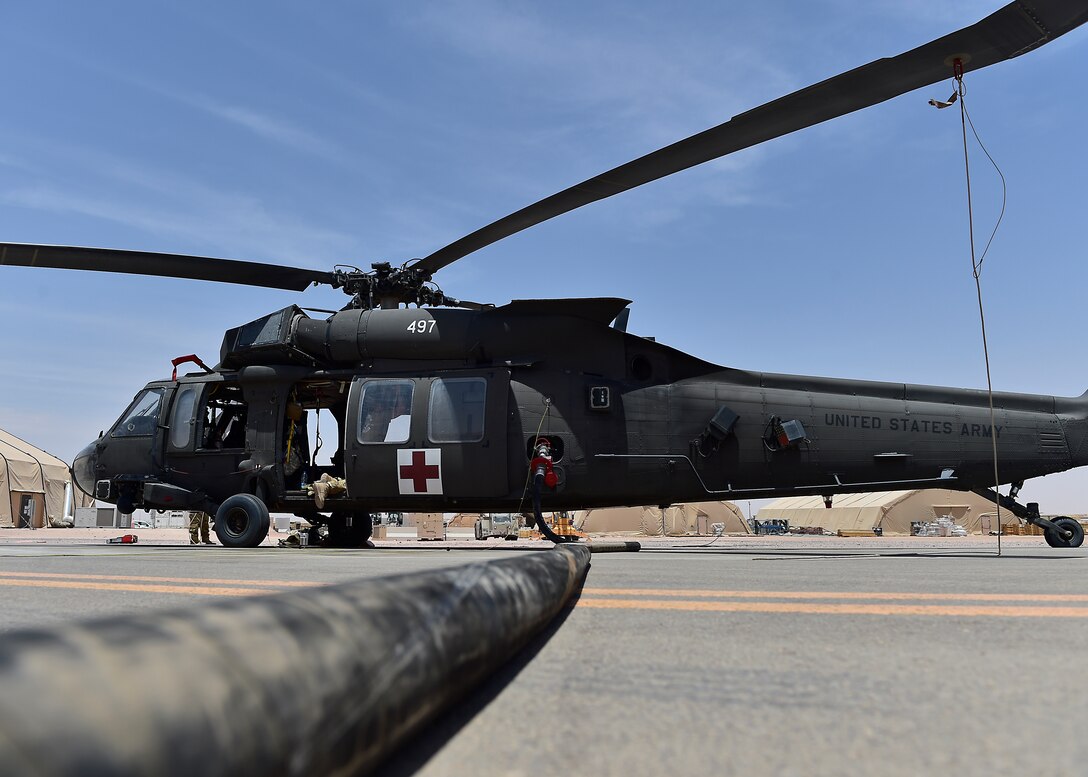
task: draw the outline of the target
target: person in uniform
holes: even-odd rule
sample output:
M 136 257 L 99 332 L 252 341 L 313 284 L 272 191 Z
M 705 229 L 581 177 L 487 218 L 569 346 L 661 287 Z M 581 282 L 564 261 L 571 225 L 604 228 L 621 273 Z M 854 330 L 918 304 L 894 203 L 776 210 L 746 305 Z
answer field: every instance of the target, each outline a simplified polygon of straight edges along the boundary
M 407 440 L 409 435 L 412 394 L 412 385 L 402 382 L 384 381 L 369 388 L 364 394 L 362 411 L 364 415 L 359 437 L 360 441 L 368 443 L 377 442 L 402 442 Z
M 207 513 L 194 511 L 190 515 L 189 532 L 190 530 L 190 545 L 196 545 L 201 543 L 210 545 L 215 544 L 210 538 L 210 519 Z

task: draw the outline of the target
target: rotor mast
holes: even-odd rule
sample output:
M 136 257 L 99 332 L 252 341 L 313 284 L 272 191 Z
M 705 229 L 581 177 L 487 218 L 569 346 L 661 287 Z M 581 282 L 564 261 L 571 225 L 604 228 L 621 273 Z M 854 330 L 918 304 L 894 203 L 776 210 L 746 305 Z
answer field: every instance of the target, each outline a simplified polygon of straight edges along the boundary
M 402 305 L 415 304 L 419 306 L 458 306 L 463 304 L 472 308 L 475 303 L 464 303 L 446 295 L 436 286 L 431 283 L 432 273 L 426 269 L 404 266 L 395 269 L 390 262 L 376 262 L 371 265 L 372 272 L 364 272 L 355 268 L 335 270 L 331 286 L 341 289 L 352 297 L 350 307 L 354 309 L 395 309 Z

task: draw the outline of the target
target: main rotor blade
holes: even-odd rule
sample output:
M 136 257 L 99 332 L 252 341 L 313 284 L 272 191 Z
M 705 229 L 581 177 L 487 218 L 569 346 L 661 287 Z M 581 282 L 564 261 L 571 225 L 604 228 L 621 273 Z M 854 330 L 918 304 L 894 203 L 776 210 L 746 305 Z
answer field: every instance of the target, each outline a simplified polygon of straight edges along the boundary
M 880 59 L 735 116 L 729 121 L 603 173 L 506 216 L 430 254 L 411 266 L 431 273 L 483 247 L 566 212 L 731 153 L 873 105 L 952 76 L 954 58 L 960 57 L 965 71 L 976 70 L 1019 55 L 1047 43 L 1088 20 L 1088 0 L 1026 0 L 1011 3 L 977 23 L 895 57 Z
M 333 273 L 277 265 L 175 254 L 83 247 L 9 243 L 0 243 L 0 265 L 84 270 L 183 278 L 301 291 L 312 283 L 333 283 Z

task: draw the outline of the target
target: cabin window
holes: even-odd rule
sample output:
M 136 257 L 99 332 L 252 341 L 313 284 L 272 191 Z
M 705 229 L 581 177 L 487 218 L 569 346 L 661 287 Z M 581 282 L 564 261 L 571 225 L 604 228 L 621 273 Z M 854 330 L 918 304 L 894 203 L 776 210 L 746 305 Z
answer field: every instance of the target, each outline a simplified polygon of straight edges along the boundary
M 221 383 L 214 383 L 209 385 L 204 411 L 203 427 L 201 447 L 205 449 L 240 449 L 245 447 L 247 407 L 241 387 L 235 384 Z
M 428 422 L 428 439 L 435 443 L 465 443 L 482 441 L 484 434 L 484 417 L 486 393 L 486 380 L 482 378 L 458 378 L 454 379 L 435 379 L 431 388 Z
M 411 423 L 411 412 L 414 387 L 412 381 L 404 380 L 379 379 L 369 381 L 363 385 L 361 398 L 357 438 L 360 443 L 403 443 L 409 439 Z
M 154 434 L 158 421 L 164 389 L 160 388 L 145 389 L 138 395 L 129 409 L 115 427 L 111 436 L 116 437 L 149 436 Z
M 180 387 L 175 399 L 171 419 L 170 442 L 171 446 L 178 449 L 188 447 L 192 438 L 192 430 L 195 422 L 194 413 L 199 386 L 191 385 Z

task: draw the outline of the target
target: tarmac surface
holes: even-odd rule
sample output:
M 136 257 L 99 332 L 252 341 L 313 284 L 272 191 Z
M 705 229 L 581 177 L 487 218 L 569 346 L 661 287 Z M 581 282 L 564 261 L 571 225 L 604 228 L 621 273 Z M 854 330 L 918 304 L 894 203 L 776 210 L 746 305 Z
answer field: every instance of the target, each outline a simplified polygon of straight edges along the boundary
M 391 775 L 689 775 L 986 774 L 1081 775 L 1088 761 L 1088 688 L 1082 666 L 1088 645 L 1088 548 L 1056 551 L 1037 537 L 1006 537 L 998 559 L 995 538 L 834 538 L 791 536 L 645 539 L 643 552 L 596 554 L 581 596 L 550 628 L 471 696 L 410 742 L 383 771 Z M 219 597 L 261 594 L 364 577 L 415 572 L 551 547 L 549 543 L 454 540 L 443 543 L 415 541 L 403 531 L 373 550 L 189 547 L 183 530 L 136 530 L 138 545 L 105 545 L 122 530 L 0 530 L 0 631 L 148 609 L 196 606 Z

